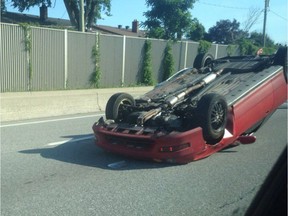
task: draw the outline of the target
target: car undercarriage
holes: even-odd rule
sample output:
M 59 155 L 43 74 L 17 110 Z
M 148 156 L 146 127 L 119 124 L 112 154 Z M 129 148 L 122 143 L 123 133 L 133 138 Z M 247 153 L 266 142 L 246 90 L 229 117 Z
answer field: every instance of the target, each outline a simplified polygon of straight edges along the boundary
M 211 146 L 221 143 L 232 143 L 240 137 L 255 132 L 266 118 L 282 103 L 287 99 L 287 53 L 286 57 L 274 55 L 264 56 L 247 56 L 227 57 L 211 61 L 207 66 L 200 68 L 186 68 L 176 73 L 164 82 L 158 84 L 154 89 L 135 99 L 129 94 L 120 92 L 111 96 L 107 103 L 105 113 L 106 119 L 101 118 L 93 127 L 97 138 L 102 133 L 109 133 L 104 143 L 124 144 L 140 149 L 149 146 L 149 142 L 155 142 L 155 138 L 167 136 L 171 139 L 178 134 L 185 136 L 192 131 L 197 139 Z M 181 141 L 173 140 L 180 145 L 165 145 L 172 140 L 162 141 L 163 145 L 159 151 L 170 151 L 175 152 L 191 147 L 191 142 L 187 141 L 194 136 L 190 135 Z M 206 147 L 199 143 L 199 152 L 203 151 Z M 286 61 L 286 65 L 280 63 Z M 200 139 L 199 134 L 203 135 Z

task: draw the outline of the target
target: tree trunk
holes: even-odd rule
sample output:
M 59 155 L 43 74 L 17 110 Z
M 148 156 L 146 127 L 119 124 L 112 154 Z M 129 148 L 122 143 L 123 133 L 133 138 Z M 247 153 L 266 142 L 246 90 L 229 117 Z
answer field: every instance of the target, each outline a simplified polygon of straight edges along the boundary
M 79 31 L 79 9 L 76 2 L 74 1 L 68 0 L 64 0 L 64 2 L 66 9 L 68 13 L 71 24 L 77 28 Z
M 96 2 L 94 1 L 92 1 L 90 6 L 89 8 L 89 12 L 87 12 L 87 17 L 86 15 L 87 23 L 87 28 L 90 28 L 93 23 L 94 25 L 94 22 L 96 14 L 95 11 L 96 13 Z

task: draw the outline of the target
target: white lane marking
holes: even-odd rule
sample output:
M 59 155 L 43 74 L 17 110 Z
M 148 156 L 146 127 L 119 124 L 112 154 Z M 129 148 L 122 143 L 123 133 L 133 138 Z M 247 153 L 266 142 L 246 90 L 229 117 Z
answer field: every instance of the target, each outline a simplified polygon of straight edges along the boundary
M 107 165 L 109 168 L 118 169 L 119 169 L 123 167 L 127 166 L 127 162 L 125 161 L 117 161 L 119 162 L 115 162 Z
M 52 142 L 45 145 L 49 146 L 55 146 L 60 145 L 66 143 L 71 143 L 85 140 L 94 138 L 94 135 L 90 135 L 92 136 L 88 136 L 76 139 L 70 139 L 56 142 Z
M 56 119 L 44 120 L 28 122 L 18 123 L 3 125 L 0 125 L 0 128 L 10 127 L 19 126 L 34 124 L 46 123 L 51 122 L 63 121 L 68 120 L 78 119 L 85 118 L 101 116 L 103 116 L 103 114 L 95 114 L 93 115 L 89 115 L 73 117 L 62 118 Z

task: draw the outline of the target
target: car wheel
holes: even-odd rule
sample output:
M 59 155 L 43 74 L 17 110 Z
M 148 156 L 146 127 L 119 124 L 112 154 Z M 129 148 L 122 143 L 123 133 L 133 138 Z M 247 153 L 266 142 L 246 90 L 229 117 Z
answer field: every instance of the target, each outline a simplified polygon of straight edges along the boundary
M 202 54 L 198 54 L 195 59 L 193 65 L 194 68 L 200 69 L 200 68 L 208 66 L 210 63 L 211 65 L 212 60 L 214 60 L 214 58 L 211 54 L 205 53 L 207 54 L 203 53 L 200 53 Z
M 133 97 L 130 95 L 126 93 L 116 93 L 110 97 L 106 105 L 105 113 L 106 119 L 109 119 L 114 120 L 117 122 L 122 121 L 124 117 L 125 105 L 135 105 L 135 101 Z
M 197 107 L 197 111 L 198 121 L 200 125 L 202 128 L 204 140 L 209 144 L 215 144 L 217 143 L 223 138 L 226 124 L 227 120 L 227 103 L 224 97 L 221 95 L 214 93 L 210 93 L 205 95 L 199 100 Z

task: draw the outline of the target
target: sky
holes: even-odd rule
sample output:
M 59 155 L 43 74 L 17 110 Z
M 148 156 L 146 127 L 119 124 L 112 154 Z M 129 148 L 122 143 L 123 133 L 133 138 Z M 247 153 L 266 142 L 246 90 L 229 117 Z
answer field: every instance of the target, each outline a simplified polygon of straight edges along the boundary
M 215 26 L 217 21 L 228 19 L 231 20 L 235 19 L 242 24 L 246 21 L 250 10 L 253 9 L 264 10 L 265 0 L 197 0 L 192 10 L 190 10 L 192 18 L 197 18 L 207 31 L 212 27 Z M 111 12 L 112 16 L 107 16 L 103 13 L 103 19 L 97 21 L 97 24 L 102 25 L 114 26 L 116 27 L 119 25 L 131 27 L 132 21 L 136 19 L 141 22 L 145 21 L 146 17 L 142 14 L 148 10 L 144 0 L 111 0 Z M 287 28 L 288 22 L 287 13 L 288 9 L 287 0 L 269 0 L 269 5 L 266 26 L 266 32 L 275 43 L 287 44 L 288 39 Z M 48 9 L 48 16 L 56 18 L 68 19 L 68 15 L 66 9 L 62 0 L 52 0 L 52 7 Z M 262 33 L 263 31 L 264 12 L 262 12 L 258 20 L 250 30 Z M 29 11 L 25 11 L 22 13 L 39 15 L 39 7 L 33 7 Z M 8 5 L 11 0 L 6 3 L 7 10 L 13 12 L 17 12 L 17 10 Z M 242 28 L 243 24 L 239 27 Z

